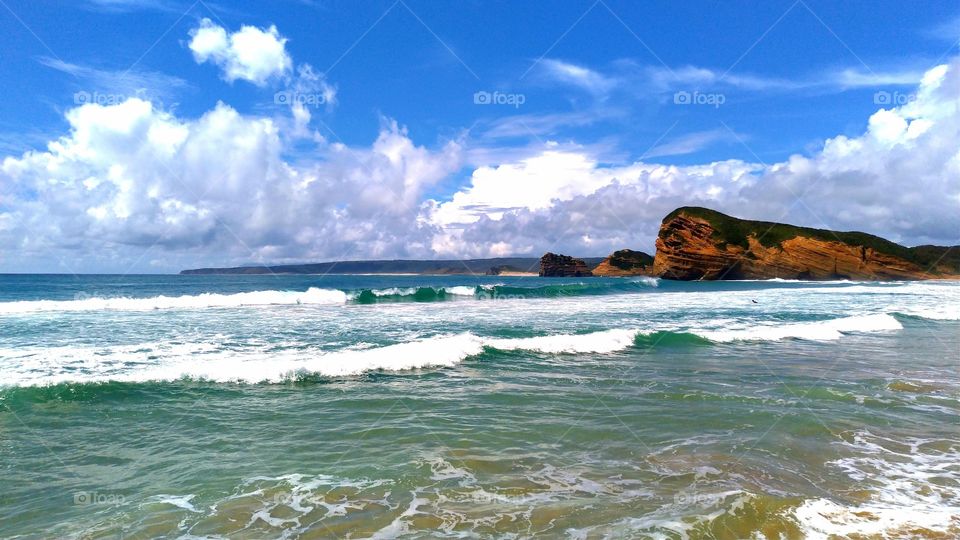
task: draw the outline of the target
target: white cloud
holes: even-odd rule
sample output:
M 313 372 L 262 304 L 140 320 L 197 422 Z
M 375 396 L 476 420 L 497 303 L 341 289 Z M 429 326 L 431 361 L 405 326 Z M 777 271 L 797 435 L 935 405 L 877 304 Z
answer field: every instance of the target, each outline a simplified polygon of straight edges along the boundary
M 604 94 L 614 87 L 619 82 L 613 78 L 608 77 L 586 67 L 555 59 L 545 59 L 540 62 L 545 76 L 552 80 L 572 85 L 594 94 Z
M 37 60 L 43 65 L 76 78 L 78 91 L 90 93 L 96 92 L 117 102 L 121 101 L 126 97 L 138 97 L 155 101 L 167 101 L 177 92 L 189 87 L 186 81 L 178 77 L 152 71 L 134 70 L 115 71 L 66 62 L 57 58 L 41 57 Z M 108 101 L 106 98 L 98 101 Z
M 467 185 L 442 202 L 426 198 L 432 186 L 453 176 L 476 151 L 454 141 L 434 150 L 416 145 L 396 121 L 384 120 L 377 137 L 367 148 L 322 143 L 293 162 L 286 156 L 309 135 L 294 118 L 244 115 L 222 103 L 198 118 L 180 118 L 143 100 L 131 99 L 116 105 L 88 104 L 68 111 L 69 133 L 49 143 L 47 149 L 4 159 L 0 168 L 0 259 L 3 270 L 69 270 L 55 264 L 67 260 L 78 269 L 122 271 L 143 261 L 156 260 L 167 270 L 190 266 L 316 260 L 343 258 L 470 256 L 516 253 L 539 254 L 547 248 L 582 255 L 601 255 L 620 248 L 651 249 L 661 216 L 680 205 L 703 205 L 748 218 L 787 221 L 805 225 L 871 232 L 910 244 L 960 242 L 960 58 L 927 72 L 909 104 L 874 112 L 861 136 L 829 138 L 818 152 L 767 165 L 731 160 L 692 166 L 671 166 L 641 161 L 612 164 L 594 148 L 550 142 L 515 158 L 475 168 Z
M 124 13 L 139 10 L 154 10 L 182 14 L 189 6 L 189 4 L 185 5 L 179 2 L 175 2 L 168 0 L 87 0 L 85 7 L 98 11 L 102 11 L 110 13 Z
M 682 155 L 693 153 L 720 142 L 728 142 L 738 140 L 744 140 L 746 136 L 738 135 L 724 128 L 701 131 L 687 134 L 658 145 L 645 152 L 644 158 L 648 159 L 658 157 Z
M 960 244 L 960 93 L 960 58 L 927 72 L 916 92 L 916 99 L 900 107 L 879 110 L 871 116 L 864 134 L 854 138 L 840 136 L 827 140 L 821 150 L 809 157 L 794 155 L 784 162 L 768 166 L 737 161 L 726 161 L 697 166 L 673 167 L 640 162 L 616 166 L 602 165 L 598 159 L 578 149 L 544 150 L 513 163 L 477 169 L 468 187 L 433 209 L 433 219 L 440 224 L 453 224 L 433 244 L 439 252 L 479 255 L 490 253 L 487 247 L 494 240 L 534 254 L 550 249 L 585 255 L 597 255 L 625 247 L 651 250 L 661 217 L 680 205 L 703 205 L 740 216 L 846 230 L 863 230 L 910 244 L 929 243 Z
M 136 98 L 111 106 L 88 104 L 67 112 L 70 133 L 50 143 L 48 149 L 5 159 L 0 167 L 0 259 L 10 263 L 56 265 L 59 259 L 89 270 L 109 268 L 119 272 L 161 253 L 169 266 L 256 261 L 283 261 L 397 255 L 428 257 L 432 226 L 418 219 L 424 190 L 459 168 L 460 146 L 452 142 L 435 152 L 415 145 L 395 122 L 385 121 L 376 140 L 367 149 L 328 144 L 315 150 L 315 158 L 293 164 L 282 157 L 288 146 L 279 119 L 243 115 L 222 103 L 196 120 L 178 118 Z
M 923 75 L 922 71 L 911 70 L 882 72 L 846 69 L 830 75 L 829 80 L 841 88 L 874 88 L 888 86 L 911 86 L 919 83 Z
M 226 29 L 205 18 L 201 22 L 199 27 L 191 30 L 189 46 L 197 63 L 210 61 L 222 69 L 222 77 L 230 83 L 238 79 L 246 80 L 263 87 L 270 79 L 286 75 L 292 69 L 292 61 L 285 49 L 287 39 L 281 36 L 274 25 L 266 29 L 245 25 L 238 31 L 228 34 Z
M 558 129 L 566 127 L 580 127 L 594 124 L 601 121 L 613 119 L 619 111 L 615 109 L 595 109 L 590 111 L 540 114 L 521 114 L 503 117 L 492 122 L 482 135 L 487 138 L 536 137 L 552 134 Z

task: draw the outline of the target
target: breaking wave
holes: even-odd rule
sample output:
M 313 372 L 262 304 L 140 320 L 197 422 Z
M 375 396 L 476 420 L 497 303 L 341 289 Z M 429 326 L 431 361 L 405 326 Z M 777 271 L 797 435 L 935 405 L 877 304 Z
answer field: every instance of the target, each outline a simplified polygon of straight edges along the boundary
M 700 336 L 714 342 L 749 341 L 771 341 L 792 338 L 822 341 L 840 339 L 845 333 L 854 332 L 871 332 L 900 330 L 904 327 L 899 321 L 889 314 L 875 314 L 871 315 L 853 316 L 821 321 L 775 325 L 760 325 L 739 329 L 727 329 L 695 332 Z
M 550 298 L 621 293 L 656 287 L 659 280 L 652 278 L 630 280 L 619 280 L 615 282 L 574 283 L 528 287 L 487 284 L 475 286 L 415 287 L 397 287 L 378 289 L 344 290 L 311 287 L 304 291 L 267 290 L 227 294 L 219 293 L 204 293 L 193 295 L 144 297 L 79 297 L 69 300 L 31 300 L 0 302 L 0 316 L 42 313 L 102 311 L 129 311 L 138 312 L 158 310 L 225 308 L 276 305 L 341 305 L 347 303 L 370 304 L 396 302 L 430 302 L 459 299 L 473 299 L 477 300 L 500 299 Z
M 273 290 L 246 292 L 230 294 L 204 293 L 196 295 L 168 296 L 158 296 L 146 298 L 120 297 L 100 297 L 78 298 L 71 300 L 36 300 L 0 302 L 0 314 L 9 315 L 54 312 L 113 311 L 144 311 L 176 309 L 231 308 L 249 306 L 276 305 L 321 305 L 342 304 L 347 301 L 347 295 L 343 291 L 311 287 L 305 291 L 281 291 Z
M 834 340 L 847 333 L 888 331 L 903 328 L 891 315 L 878 314 L 796 324 L 756 326 L 744 329 L 716 330 L 681 329 L 671 330 L 612 329 L 587 333 L 559 334 L 518 338 L 482 337 L 469 332 L 431 337 L 408 342 L 376 347 L 361 345 L 333 351 L 292 347 L 285 348 L 257 346 L 230 350 L 217 343 L 154 343 L 106 347 L 61 347 L 0 349 L 0 378 L 6 386 L 38 386 L 73 383 L 174 381 L 184 379 L 218 382 L 273 383 L 316 377 L 333 378 L 355 376 L 374 371 L 396 372 L 436 367 L 451 367 L 487 351 L 526 351 L 550 354 L 608 354 L 634 347 L 648 348 L 706 345 L 740 340 L 771 341 L 789 338 L 813 340 Z

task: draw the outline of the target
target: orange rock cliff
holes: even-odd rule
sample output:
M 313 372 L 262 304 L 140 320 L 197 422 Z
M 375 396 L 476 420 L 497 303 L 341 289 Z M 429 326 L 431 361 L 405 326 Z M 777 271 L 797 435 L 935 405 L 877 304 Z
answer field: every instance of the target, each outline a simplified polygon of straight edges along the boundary
M 960 279 L 960 247 L 923 246 L 910 248 L 862 232 L 840 232 L 800 227 L 776 223 L 742 220 L 706 208 L 684 207 L 673 211 L 663 220 L 656 243 L 656 253 L 651 274 L 665 278 L 683 280 L 765 279 L 776 278 L 818 280 L 841 279 L 872 280 Z

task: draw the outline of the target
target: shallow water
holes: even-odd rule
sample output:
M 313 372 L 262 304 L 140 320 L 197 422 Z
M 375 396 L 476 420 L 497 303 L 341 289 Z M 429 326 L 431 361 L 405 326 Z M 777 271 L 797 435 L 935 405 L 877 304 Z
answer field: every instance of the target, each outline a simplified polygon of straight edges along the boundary
M 0 455 L 5 487 L 0 492 L 0 537 L 354 537 L 464 537 L 679 538 L 956 537 L 960 529 L 960 283 L 682 283 L 643 279 L 564 279 L 395 276 L 0 276 Z

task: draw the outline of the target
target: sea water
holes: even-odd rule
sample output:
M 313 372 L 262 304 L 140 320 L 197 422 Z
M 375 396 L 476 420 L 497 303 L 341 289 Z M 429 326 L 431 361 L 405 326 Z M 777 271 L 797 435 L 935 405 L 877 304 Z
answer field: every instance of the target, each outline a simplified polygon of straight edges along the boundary
M 110 538 L 554 537 L 581 538 L 960 538 L 960 282 L 677 282 L 647 278 L 558 278 L 429 276 L 29 276 L 0 276 L 0 536 Z

